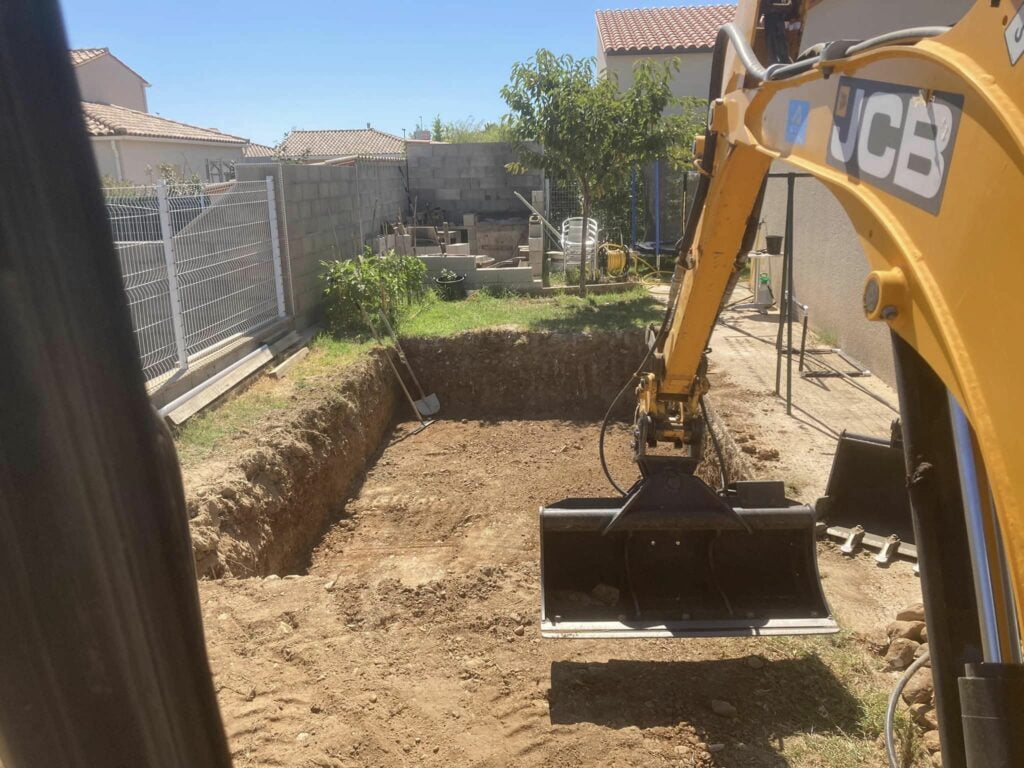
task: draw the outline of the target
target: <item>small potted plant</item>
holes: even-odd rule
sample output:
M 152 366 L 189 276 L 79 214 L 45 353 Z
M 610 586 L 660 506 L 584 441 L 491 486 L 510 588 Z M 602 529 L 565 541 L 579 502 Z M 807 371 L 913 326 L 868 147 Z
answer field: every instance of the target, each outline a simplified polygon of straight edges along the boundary
M 449 301 L 461 299 L 466 297 L 465 276 L 459 275 L 452 270 L 447 268 L 442 268 L 437 277 L 434 278 L 434 282 L 437 287 L 442 298 Z

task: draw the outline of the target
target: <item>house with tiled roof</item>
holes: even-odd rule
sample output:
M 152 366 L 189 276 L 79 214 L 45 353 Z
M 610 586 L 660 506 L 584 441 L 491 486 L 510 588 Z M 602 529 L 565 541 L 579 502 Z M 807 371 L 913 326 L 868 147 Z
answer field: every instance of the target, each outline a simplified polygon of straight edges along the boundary
M 243 148 L 243 156 L 246 161 L 266 162 L 274 160 L 276 156 L 275 148 L 257 143 L 251 142 Z
M 145 93 L 150 84 L 106 48 L 71 49 L 70 56 L 81 92 L 83 116 L 100 174 L 110 180 L 144 184 L 159 180 L 162 167 L 171 166 L 182 179 L 196 176 L 204 181 L 222 181 L 233 177 L 233 164 L 242 158 L 248 140 L 213 128 L 201 127 L 150 114 Z
M 286 135 L 279 148 L 280 154 L 284 157 L 310 163 L 325 162 L 356 157 L 366 157 L 386 159 L 404 158 L 406 141 L 402 138 L 373 128 L 368 123 L 366 129 L 302 130 L 293 130 Z
M 722 4 L 596 11 L 598 68 L 602 75 L 616 77 L 623 89 L 632 84 L 634 65 L 643 60 L 659 63 L 678 63 L 678 71 L 673 70 L 672 87 L 676 97 L 707 97 L 713 48 L 718 30 L 721 26 L 733 20 L 736 8 L 735 4 Z

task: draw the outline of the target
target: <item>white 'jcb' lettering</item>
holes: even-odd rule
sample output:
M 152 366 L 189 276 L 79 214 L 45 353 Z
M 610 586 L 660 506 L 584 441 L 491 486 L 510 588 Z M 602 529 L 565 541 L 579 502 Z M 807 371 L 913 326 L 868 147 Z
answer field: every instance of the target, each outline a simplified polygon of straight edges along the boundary
M 887 179 L 892 169 L 897 154 L 894 146 L 886 146 L 884 150 L 876 155 L 870 148 L 870 139 L 876 124 L 875 117 L 888 117 L 889 125 L 896 129 L 901 125 L 903 114 L 903 101 L 897 94 L 877 93 L 868 97 L 861 120 L 858 144 L 858 158 L 861 171 L 880 179 Z
M 945 171 L 944 151 L 948 145 L 953 117 L 951 109 L 944 103 L 937 101 L 926 102 L 916 99 L 911 102 L 908 110 L 893 182 L 901 187 L 929 199 L 934 197 L 940 191 Z M 917 165 L 927 164 L 928 168 L 926 172 L 909 167 L 912 157 L 917 160 Z

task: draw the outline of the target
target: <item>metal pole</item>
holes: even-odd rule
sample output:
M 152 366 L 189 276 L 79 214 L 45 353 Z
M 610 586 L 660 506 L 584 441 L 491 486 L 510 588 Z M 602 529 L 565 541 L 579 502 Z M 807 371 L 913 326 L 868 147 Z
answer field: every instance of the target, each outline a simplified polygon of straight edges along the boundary
M 157 184 L 157 192 L 159 217 L 165 260 L 172 324 L 176 348 L 178 368 L 184 371 L 188 365 L 188 359 L 176 266 L 176 262 L 171 224 L 169 213 L 168 195 L 166 182 L 162 181 Z
M 808 318 L 809 314 L 807 305 L 802 305 L 801 307 L 803 314 L 802 321 L 801 342 L 798 371 L 803 373 L 805 364 L 806 340 L 808 328 Z
M 277 300 L 278 316 L 282 318 L 286 316 L 282 270 L 280 242 L 278 234 L 274 180 L 274 176 L 268 175 L 265 180 L 266 184 L 270 234 L 272 250 L 272 260 Z
M 513 193 L 531 212 L 539 217 L 541 221 L 549 231 L 556 242 L 561 243 L 561 233 L 551 225 L 547 218 L 542 214 L 528 201 L 517 191 L 513 189 Z
M 783 292 L 783 299 L 779 305 L 779 319 L 777 331 L 776 346 L 777 356 L 776 363 L 775 386 L 775 395 L 780 397 L 781 391 L 781 378 L 783 334 L 784 325 L 788 309 L 788 296 L 787 292 L 788 280 L 788 261 L 784 256 L 783 261 L 783 272 L 781 280 L 781 285 Z
M 654 165 L 653 181 L 654 185 L 654 205 L 655 245 L 656 267 L 659 272 L 661 271 L 660 252 L 660 160 L 656 159 Z
M 635 249 L 636 245 L 637 227 L 637 174 L 635 168 L 631 170 L 631 212 L 630 216 L 631 232 L 631 237 L 630 242 L 631 248 Z
M 792 331 L 792 306 L 794 290 L 793 273 L 794 269 L 793 258 L 793 233 L 795 176 L 791 173 L 787 178 L 787 209 L 786 216 L 784 261 L 788 261 L 786 293 L 787 351 L 787 414 L 792 415 L 792 378 L 793 356 Z
M 1015 620 L 1011 595 L 996 591 L 996 584 L 1002 585 L 1005 563 L 999 556 L 997 525 L 993 506 L 984 504 L 983 489 L 987 496 L 987 480 L 980 472 L 976 463 L 972 430 L 965 414 L 954 397 L 948 393 L 948 398 L 966 523 L 984 661 L 998 663 L 1011 663 L 1019 656 L 1020 648 L 1011 648 L 1008 640 L 1016 636 L 1016 626 L 1005 634 L 1001 631 L 1000 615 L 1008 625 Z M 997 594 L 1004 599 L 997 600 Z

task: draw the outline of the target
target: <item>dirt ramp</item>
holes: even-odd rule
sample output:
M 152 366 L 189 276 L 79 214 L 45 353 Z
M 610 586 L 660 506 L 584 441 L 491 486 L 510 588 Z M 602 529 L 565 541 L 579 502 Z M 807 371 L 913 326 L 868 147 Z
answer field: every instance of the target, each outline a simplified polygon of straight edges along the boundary
M 552 332 L 525 332 L 499 329 L 464 333 L 448 338 L 411 338 L 402 340 L 403 346 L 424 387 L 437 393 L 443 405 L 445 417 L 463 418 L 502 417 L 510 418 L 587 420 L 600 419 L 611 401 L 641 361 L 644 352 L 642 331 L 600 332 L 589 334 L 575 334 Z M 624 398 L 618 418 L 631 418 L 633 407 L 632 398 Z
M 374 456 L 393 418 L 397 389 L 391 372 L 379 354 L 339 371 L 337 387 L 296 413 L 291 411 L 280 422 L 254 425 L 255 447 L 225 459 L 222 471 L 215 472 L 213 481 L 192 484 L 186 475 L 187 501 L 197 569 L 201 577 L 242 576 L 295 573 L 307 567 L 311 550 L 341 509 Z

